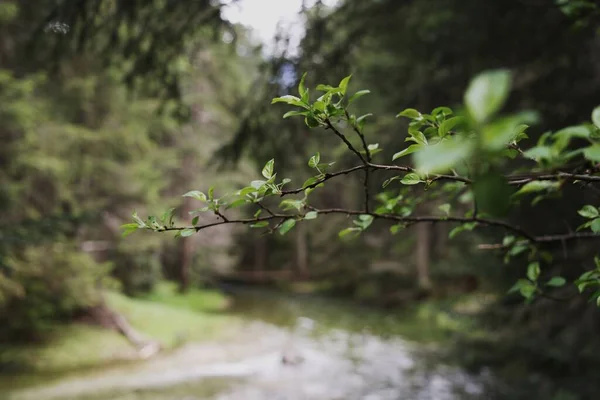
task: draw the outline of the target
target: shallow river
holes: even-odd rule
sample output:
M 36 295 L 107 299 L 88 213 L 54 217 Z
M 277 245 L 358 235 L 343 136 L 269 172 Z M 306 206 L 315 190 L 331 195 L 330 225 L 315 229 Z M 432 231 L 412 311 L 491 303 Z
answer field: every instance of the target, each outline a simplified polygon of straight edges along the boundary
M 406 399 L 410 400 L 481 399 L 492 398 L 485 388 L 490 379 L 486 374 L 470 375 L 456 367 L 443 364 L 429 346 L 404 339 L 400 334 L 404 328 L 402 318 L 381 312 L 359 308 L 330 300 L 248 291 L 236 295 L 232 311 L 245 321 L 243 327 L 233 339 L 211 343 L 188 344 L 147 361 L 69 376 L 9 395 L 10 400 L 66 399 L 79 400 L 195 400 L 206 399 L 229 400 L 387 400 Z

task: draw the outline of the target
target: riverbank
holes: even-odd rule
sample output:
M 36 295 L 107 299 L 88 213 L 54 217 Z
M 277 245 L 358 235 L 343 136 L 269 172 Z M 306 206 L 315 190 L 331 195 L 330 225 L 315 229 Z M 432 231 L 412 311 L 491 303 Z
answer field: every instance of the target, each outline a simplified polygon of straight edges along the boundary
M 110 296 L 111 305 L 128 317 L 134 327 L 165 341 L 169 348 L 152 359 L 141 362 L 116 361 L 112 365 L 96 358 L 99 364 L 53 377 L 41 370 L 21 379 L 17 388 L 13 378 L 9 386 L 0 386 L 9 399 L 29 400 L 46 399 L 142 399 L 163 400 L 188 396 L 205 399 L 217 399 L 222 394 L 229 399 L 261 399 L 277 397 L 311 399 L 345 398 L 357 399 L 386 392 L 411 396 L 441 390 L 440 399 L 466 399 L 463 391 L 482 386 L 458 367 L 445 364 L 437 351 L 429 351 L 430 345 L 442 343 L 451 337 L 453 329 L 465 329 L 464 323 L 439 310 L 440 304 L 403 310 L 379 310 L 345 301 L 312 295 L 295 295 L 284 292 L 236 288 L 228 311 L 219 311 L 222 304 L 198 312 L 196 304 L 209 305 L 210 301 L 197 301 L 206 294 L 196 293 L 193 301 L 182 301 L 174 291 L 158 291 L 144 299 L 132 301 L 121 296 Z M 185 326 L 190 334 L 185 344 L 174 339 L 178 326 Z M 283 357 L 301 360 L 291 366 L 281 362 Z M 460 396 L 453 395 L 455 389 L 461 392 Z M 90 348 L 98 345 L 86 342 Z
M 130 298 L 118 293 L 110 292 L 105 294 L 108 306 L 126 318 L 133 327 L 148 338 L 160 342 L 166 352 L 188 341 L 206 341 L 227 335 L 239 322 L 237 318 L 219 313 L 228 307 L 229 299 L 218 291 L 193 289 L 184 295 L 177 293 L 175 285 L 166 282 L 158 285 L 154 292 L 142 298 Z M 127 340 L 116 331 L 85 323 L 56 324 L 49 331 L 43 342 L 24 345 L 13 345 L 0 348 L 0 363 L 9 373 L 0 378 L 0 387 L 19 385 L 27 385 L 28 378 L 34 375 L 48 377 L 57 376 L 72 371 L 78 371 L 134 361 L 139 357 L 136 350 Z M 19 376 L 15 383 L 15 373 Z

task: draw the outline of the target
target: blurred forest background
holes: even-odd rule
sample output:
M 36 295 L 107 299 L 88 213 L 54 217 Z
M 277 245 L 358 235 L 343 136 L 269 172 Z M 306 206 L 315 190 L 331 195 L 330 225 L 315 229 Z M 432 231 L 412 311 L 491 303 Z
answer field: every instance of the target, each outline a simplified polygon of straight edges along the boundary
M 303 72 L 308 72 L 307 85 L 335 82 L 352 73 L 351 88 L 372 90 L 357 106 L 361 113 L 374 113 L 367 130 L 384 149 L 403 148 L 406 126 L 394 116 L 406 107 L 428 110 L 438 106 L 459 104 L 470 77 L 489 68 L 510 68 L 516 79 L 508 108 L 539 110 L 542 122 L 531 131 L 532 140 L 545 131 L 583 122 L 600 102 L 600 9 L 590 1 L 514 0 L 341 0 L 333 9 L 319 2 L 302 10 L 307 29 L 297 51 L 289 52 L 283 31 L 273 54 L 266 56 L 246 28 L 223 19 L 218 1 L 113 1 L 2 0 L 0 10 L 0 373 L 27 368 L 9 349 L 45 341 L 56 329 L 85 317 L 104 303 L 103 292 L 118 291 L 131 298 L 151 297 L 167 281 L 174 282 L 182 293 L 199 288 L 223 288 L 224 282 L 266 285 L 289 291 L 327 294 L 390 310 L 454 301 L 448 315 L 466 315 L 473 325 L 452 331 L 452 356 L 468 368 L 495 367 L 514 385 L 530 385 L 541 395 L 562 391 L 588 398 L 598 393 L 597 375 L 600 371 L 599 312 L 584 299 L 564 288 L 565 300 L 540 299 L 527 306 L 519 296 L 505 293 L 523 273 L 526 262 L 517 258 L 506 266 L 494 251 L 477 250 L 477 245 L 498 240 L 493 234 L 465 234 L 449 241 L 450 226 L 422 224 L 391 236 L 388 227 L 376 225 L 354 242 L 337 240 L 337 233 L 347 225 L 346 217 L 333 216 L 301 225 L 287 235 L 263 235 L 244 226 L 223 226 L 183 239 L 143 232 L 122 239 L 120 225 L 130 221 L 131 212 L 158 213 L 171 207 L 186 221 L 194 205 L 180 195 L 192 189 L 229 192 L 254 178 L 268 159 L 276 159 L 278 171 L 300 183 L 307 177 L 306 157 L 320 150 L 324 159 L 337 159 L 339 167 L 352 166 L 344 145 L 317 133 L 310 133 L 301 121 L 281 119 L 282 109 L 269 105 L 272 98 L 294 90 Z M 524 206 L 513 218 L 530 229 L 564 230 L 565 224 L 576 225 L 576 210 L 591 199 L 574 190 L 531 209 Z M 362 182 L 359 176 L 332 182 L 313 196 L 327 207 L 353 207 L 361 203 Z M 558 244 L 556 272 L 571 279 L 584 271 L 599 243 L 586 241 L 565 252 Z M 436 210 L 442 200 L 435 198 L 419 206 L 422 211 Z

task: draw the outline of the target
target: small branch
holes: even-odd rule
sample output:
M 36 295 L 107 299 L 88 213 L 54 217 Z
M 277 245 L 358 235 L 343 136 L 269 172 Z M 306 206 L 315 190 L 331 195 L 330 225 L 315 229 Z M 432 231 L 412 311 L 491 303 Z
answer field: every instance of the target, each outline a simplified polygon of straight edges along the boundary
M 545 243 L 560 242 L 564 243 L 568 241 L 580 239 L 600 239 L 600 235 L 596 234 L 592 232 L 572 232 L 564 234 L 549 235 L 535 236 L 533 241 L 537 243 Z M 478 245 L 478 249 L 483 250 L 492 250 L 505 249 L 509 247 L 501 243 L 497 243 L 495 244 L 482 244 Z M 516 244 L 523 244 L 527 243 L 527 241 L 520 241 Z
M 367 162 L 365 158 L 360 154 L 348 140 L 345 135 L 338 130 L 331 122 L 328 118 L 325 121 L 328 129 L 332 130 L 335 135 L 337 136 L 345 143 L 349 150 L 356 154 L 363 163 L 363 164 L 367 164 Z
M 268 208 L 261 203 L 263 202 L 257 202 L 256 204 L 263 210 L 267 212 L 269 215 L 274 216 L 274 213 Z
M 584 174 L 576 174 L 564 172 L 559 172 L 555 174 L 538 174 L 540 175 L 533 174 L 529 175 L 507 176 L 508 183 L 512 185 L 521 185 L 536 180 L 558 180 L 562 179 L 571 181 L 575 181 L 577 180 L 587 182 L 600 182 L 600 176 Z
M 314 188 L 320 184 L 337 176 L 344 175 L 360 170 L 367 168 L 365 165 L 358 166 L 332 173 L 325 173 L 323 178 L 312 184 L 305 187 L 300 188 L 291 190 L 286 190 L 281 192 L 280 196 L 283 196 L 300 193 L 309 188 Z
M 224 215 L 223 215 L 218 209 L 214 211 L 214 214 L 221 218 L 223 221 L 227 222 L 228 220 L 226 216 Z

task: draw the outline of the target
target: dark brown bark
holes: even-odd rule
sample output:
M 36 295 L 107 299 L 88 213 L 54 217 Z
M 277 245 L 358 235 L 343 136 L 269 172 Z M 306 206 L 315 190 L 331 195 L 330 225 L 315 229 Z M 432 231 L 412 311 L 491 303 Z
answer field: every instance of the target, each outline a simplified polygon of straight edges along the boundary
M 296 226 L 296 266 L 298 274 L 301 278 L 307 277 L 309 273 L 308 268 L 308 255 L 307 234 L 306 225 L 303 223 L 301 223 Z

